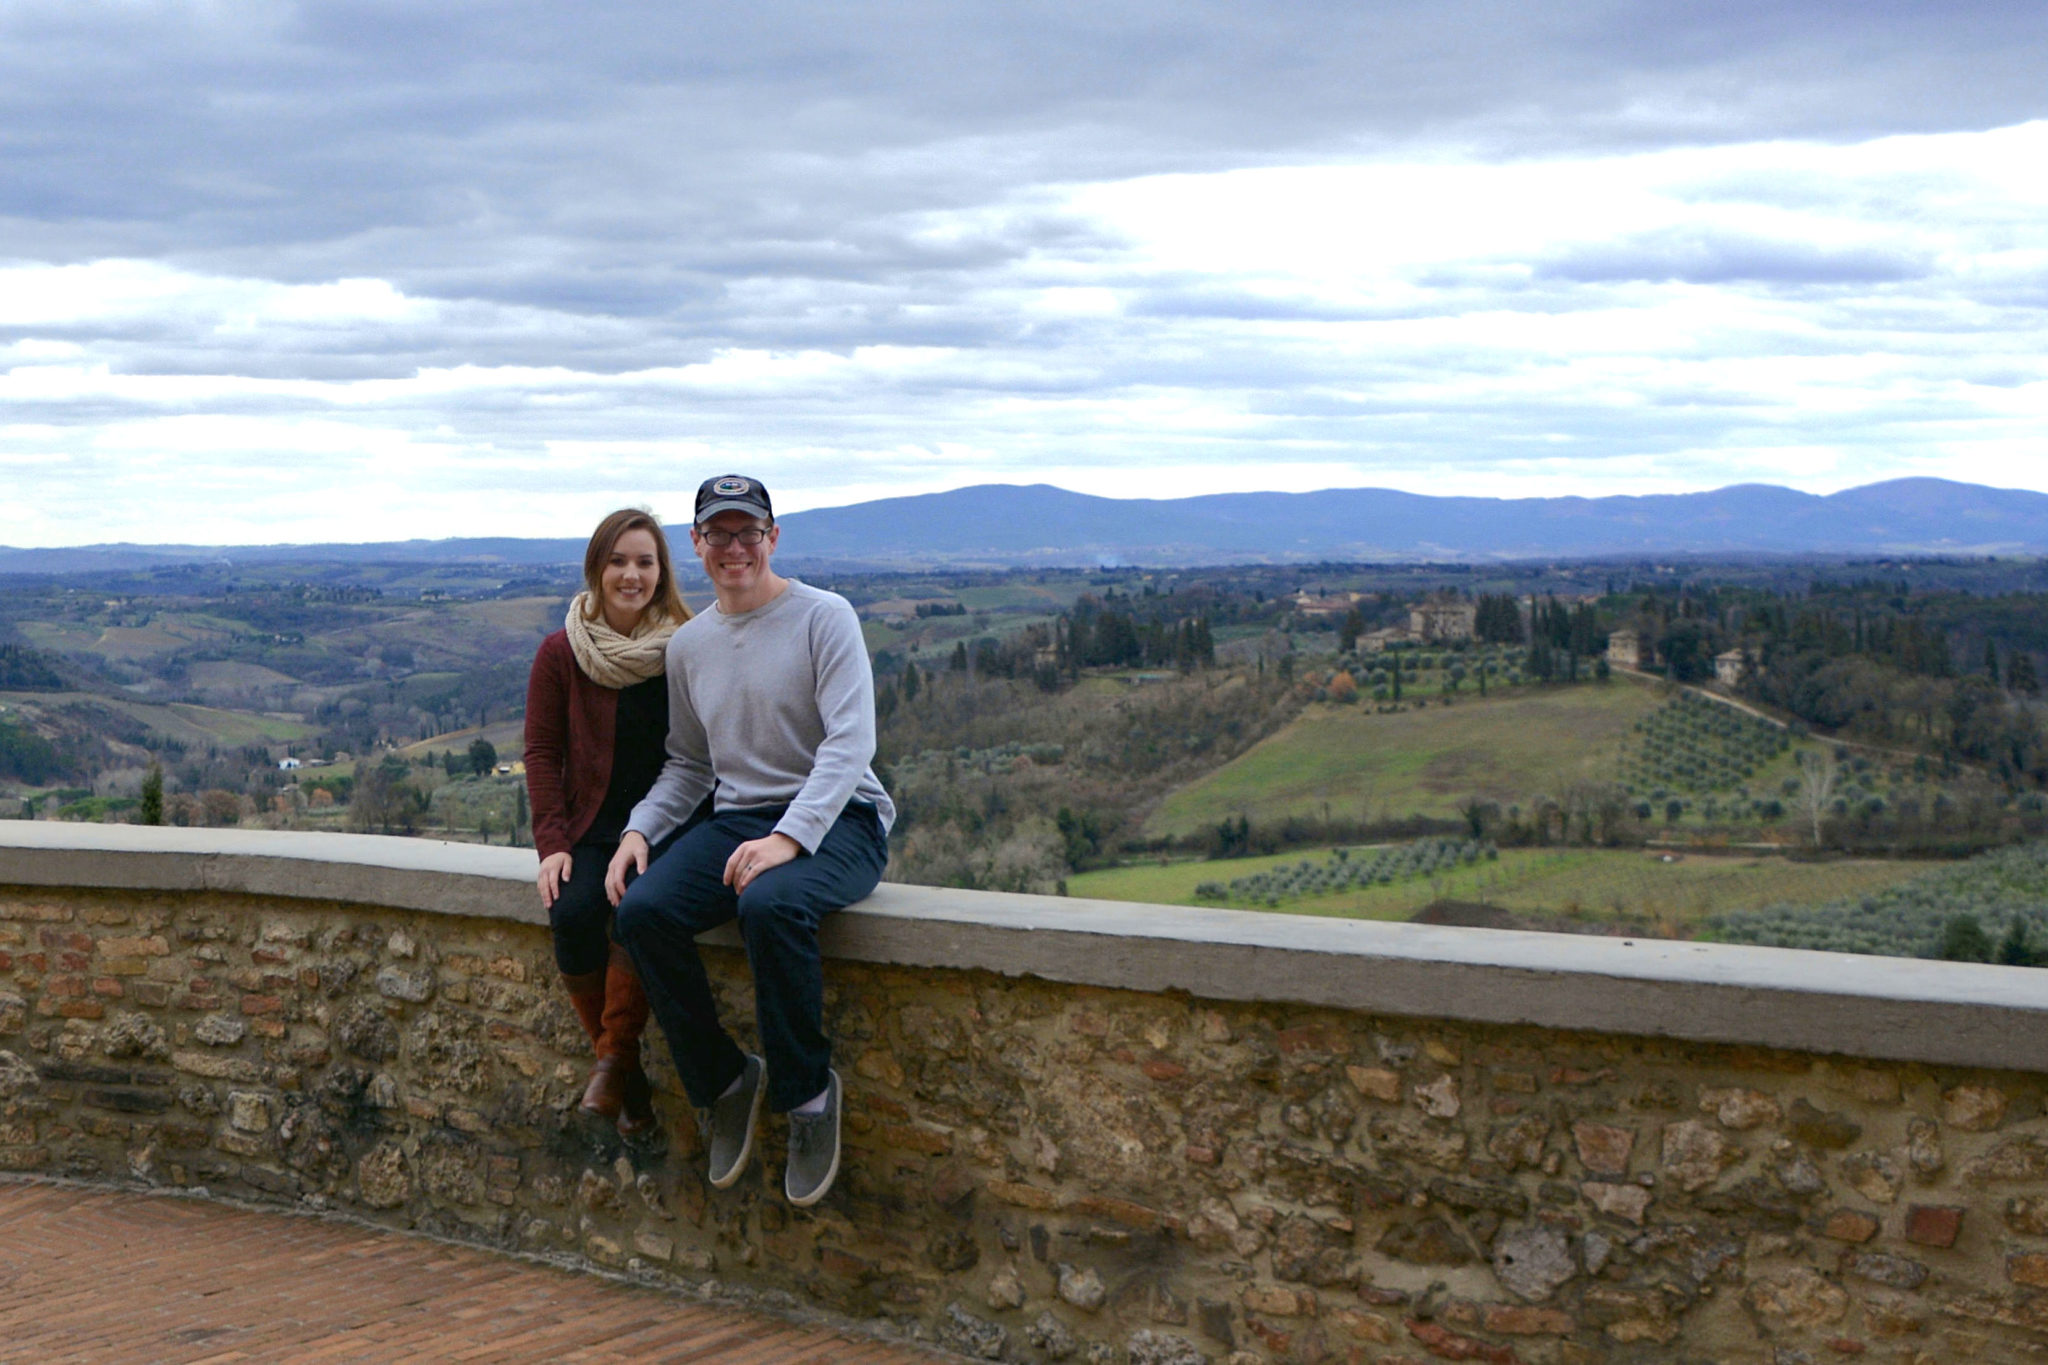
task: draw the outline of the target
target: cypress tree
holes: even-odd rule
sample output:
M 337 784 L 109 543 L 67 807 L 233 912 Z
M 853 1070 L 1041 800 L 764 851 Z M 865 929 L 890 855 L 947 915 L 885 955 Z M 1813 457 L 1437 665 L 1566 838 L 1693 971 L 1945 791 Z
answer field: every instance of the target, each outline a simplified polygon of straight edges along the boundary
M 2027 926 L 2023 917 L 2016 913 L 2009 922 L 2007 932 L 1998 947 L 1995 960 L 2002 965 L 2025 966 L 2034 965 L 2035 956 L 2029 942 Z
M 141 786 L 139 820 L 142 825 L 161 826 L 163 822 L 163 773 L 159 762 L 153 759 Z
M 2031 654 L 2022 650 L 2014 653 L 2009 659 L 2007 685 L 2013 692 L 2028 696 L 2039 695 L 2040 685 Z

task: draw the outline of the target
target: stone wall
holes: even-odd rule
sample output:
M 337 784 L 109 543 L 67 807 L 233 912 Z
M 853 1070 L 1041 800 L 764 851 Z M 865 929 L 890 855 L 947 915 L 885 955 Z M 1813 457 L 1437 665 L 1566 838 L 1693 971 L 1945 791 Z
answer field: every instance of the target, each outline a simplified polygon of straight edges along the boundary
M 555 980 L 544 928 L 510 919 L 215 891 L 0 886 L 0 1169 L 165 1185 L 350 1213 L 485 1244 L 565 1254 L 686 1283 L 720 1282 L 862 1318 L 884 1317 L 972 1357 L 1021 1361 L 1270 1362 L 2020 1361 L 2048 1355 L 2048 1125 L 2041 1074 L 1117 989 L 990 972 L 835 959 L 828 964 L 828 1013 L 848 1091 L 848 1153 L 838 1189 L 815 1211 L 791 1211 L 780 1198 L 781 1126 L 769 1125 L 766 1157 L 735 1190 L 710 1191 L 684 1105 L 658 1061 L 666 1141 L 629 1148 L 573 1119 L 584 1047 Z M 712 949 L 714 974 L 731 1017 L 746 1019 L 749 993 L 737 954 Z

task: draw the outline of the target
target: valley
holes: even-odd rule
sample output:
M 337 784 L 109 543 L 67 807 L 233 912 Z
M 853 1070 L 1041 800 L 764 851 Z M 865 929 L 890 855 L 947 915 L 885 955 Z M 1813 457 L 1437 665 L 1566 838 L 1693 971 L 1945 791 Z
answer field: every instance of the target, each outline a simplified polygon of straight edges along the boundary
M 877 677 L 878 767 L 901 806 L 889 876 L 929 884 L 1301 913 L 1679 936 L 1749 933 L 1738 917 L 1824 913 L 2048 833 L 2038 660 L 2048 653 L 2048 597 L 2014 589 L 2039 571 L 2032 561 L 1888 561 L 1871 565 L 1741 561 L 1681 565 L 1592 561 L 1498 565 L 1355 565 L 814 572 L 858 610 Z M 163 773 L 166 821 L 402 833 L 506 844 L 528 837 L 520 735 L 527 664 L 577 586 L 574 566 L 333 561 L 282 567 L 147 566 L 94 575 L 0 577 L 0 817 L 134 820 L 151 770 Z M 1393 875 L 1456 839 L 1472 857 Z M 2013 918 L 1992 905 L 1981 916 L 1995 930 Z

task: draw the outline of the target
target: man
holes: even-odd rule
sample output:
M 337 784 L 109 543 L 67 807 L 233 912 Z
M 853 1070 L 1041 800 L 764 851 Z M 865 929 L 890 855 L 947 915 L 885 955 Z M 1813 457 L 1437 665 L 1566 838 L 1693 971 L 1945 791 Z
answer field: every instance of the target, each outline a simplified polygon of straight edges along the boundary
M 751 1156 L 762 1102 L 791 1119 L 785 1196 L 800 1207 L 822 1199 L 838 1172 L 842 1093 L 822 1024 L 822 968 L 816 934 L 822 915 L 867 896 L 883 873 L 893 806 L 870 766 L 875 744 L 873 681 L 857 615 L 842 597 L 775 574 L 770 563 L 779 539 L 768 491 L 755 479 L 729 474 L 699 486 L 691 539 L 716 592 L 716 605 L 677 630 L 666 651 L 670 719 L 666 766 L 631 816 L 607 875 L 607 890 L 617 908 L 614 932 L 634 962 L 689 1097 L 700 1111 L 715 1188 L 736 1183 Z M 737 917 L 754 979 L 762 1056 L 744 1054 L 724 1030 L 694 940 L 699 932 Z M 708 793 L 714 813 L 649 861 L 649 851 L 679 828 Z

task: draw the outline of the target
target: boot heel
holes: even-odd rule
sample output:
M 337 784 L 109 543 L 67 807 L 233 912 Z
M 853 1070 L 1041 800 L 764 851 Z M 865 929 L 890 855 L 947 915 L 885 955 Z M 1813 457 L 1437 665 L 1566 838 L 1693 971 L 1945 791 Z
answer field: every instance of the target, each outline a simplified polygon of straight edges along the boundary
M 651 1085 L 643 1068 L 635 1067 L 624 1078 L 621 1108 L 615 1124 L 621 1137 L 638 1137 L 655 1128 L 657 1120 Z
M 629 1083 L 628 1059 L 618 1055 L 600 1057 L 594 1066 L 579 1105 L 584 1114 L 610 1121 L 619 1119 L 624 1109 Z

